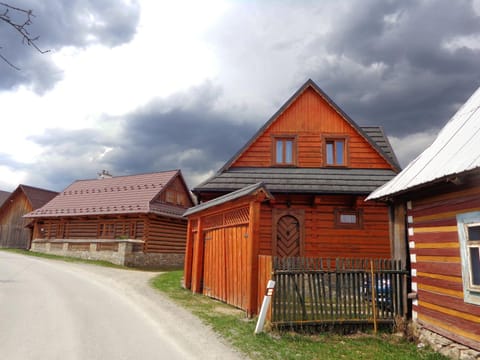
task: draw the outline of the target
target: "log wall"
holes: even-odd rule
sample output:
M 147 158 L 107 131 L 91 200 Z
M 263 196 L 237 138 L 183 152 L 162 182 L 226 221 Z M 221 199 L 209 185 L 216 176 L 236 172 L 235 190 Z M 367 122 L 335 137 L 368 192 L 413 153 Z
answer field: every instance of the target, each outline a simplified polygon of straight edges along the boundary
M 372 202 L 364 203 L 362 197 L 356 200 L 357 205 L 353 205 L 353 208 L 362 208 L 363 225 L 358 228 L 342 228 L 335 225 L 335 209 L 352 208 L 352 197 L 339 195 L 325 196 L 321 197 L 319 204 L 311 204 L 315 201 L 312 197 L 299 195 L 293 196 L 276 195 L 276 202 L 272 205 L 267 203 L 262 204 L 260 220 L 261 221 L 259 241 L 260 241 L 260 255 L 273 255 L 272 240 L 272 234 L 274 234 L 274 227 L 272 215 L 274 209 L 280 209 L 303 210 L 305 215 L 304 226 L 304 242 L 303 246 L 304 252 L 301 256 L 312 257 L 327 257 L 332 258 L 339 257 L 362 258 L 388 258 L 392 255 L 389 237 L 389 221 L 388 208 L 385 204 Z M 287 206 L 287 198 L 291 206 Z
M 185 252 L 186 234 L 187 224 L 186 220 L 180 219 L 158 218 L 151 218 L 146 222 L 147 226 L 145 234 L 146 243 L 145 244 L 145 252 L 150 253 L 173 253 L 182 254 Z
M 421 194 L 408 203 L 407 208 L 412 275 L 412 289 L 417 292 L 417 299 L 413 303 L 413 317 L 426 328 L 458 342 L 474 348 L 480 351 L 480 306 L 464 302 L 462 274 L 462 265 L 456 219 L 457 214 L 475 211 L 480 211 L 480 181 L 478 177 L 465 185 L 457 186 L 452 185 Z

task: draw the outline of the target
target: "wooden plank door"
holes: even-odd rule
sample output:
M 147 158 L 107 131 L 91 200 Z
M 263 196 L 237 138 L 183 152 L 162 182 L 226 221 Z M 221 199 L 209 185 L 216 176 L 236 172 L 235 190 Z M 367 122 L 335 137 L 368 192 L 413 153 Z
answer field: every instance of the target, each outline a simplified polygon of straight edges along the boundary
M 282 257 L 297 257 L 301 255 L 300 240 L 301 242 L 300 226 L 299 222 L 297 218 L 291 215 L 284 215 L 278 219 L 276 226 L 276 244 L 277 256 Z

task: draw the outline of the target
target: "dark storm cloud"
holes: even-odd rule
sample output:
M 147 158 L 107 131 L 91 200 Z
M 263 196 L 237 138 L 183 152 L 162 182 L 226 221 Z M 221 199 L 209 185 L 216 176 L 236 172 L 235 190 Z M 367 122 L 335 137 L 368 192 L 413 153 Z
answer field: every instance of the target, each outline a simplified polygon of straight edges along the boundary
M 35 1 L 31 0 L 24 0 L 7 3 L 23 9 L 31 9 L 34 15 L 32 24 L 27 28 L 32 37 L 40 36 L 36 43 L 41 50 L 52 50 L 48 53 L 42 55 L 33 48 L 22 43 L 22 39 L 19 34 L 4 23 L 0 21 L 1 54 L 22 71 L 16 71 L 4 62 L 0 60 L 0 90 L 8 90 L 20 85 L 31 86 L 35 92 L 41 93 L 51 88 L 62 76 L 61 70 L 56 68 L 51 59 L 51 54 L 65 46 L 82 47 L 97 43 L 112 47 L 130 41 L 135 33 L 139 18 L 139 5 L 135 2 L 128 3 L 116 0 L 91 1 L 75 0 L 66 1 L 56 0 Z M 10 9 L 11 17 L 19 22 L 25 19 L 21 13 L 17 14 Z M 4 6 L 0 6 L 0 11 L 4 10 Z
M 255 125 L 245 119 L 238 121 L 238 115 L 215 109 L 215 101 L 219 93 L 208 84 L 189 92 L 184 96 L 154 101 L 138 111 L 129 115 L 125 119 L 125 125 L 122 136 L 124 140 L 119 148 L 107 154 L 106 158 L 118 168 L 131 173 L 179 168 L 187 174 L 204 174 L 209 171 L 218 170 L 230 157 L 234 155 L 253 134 L 257 130 Z
M 215 103 L 220 93 L 218 89 L 207 83 L 182 94 L 177 94 L 167 99 L 153 101 L 144 107 L 121 118 L 104 119 L 105 127 L 101 129 L 67 130 L 61 129 L 47 129 L 45 133 L 29 139 L 45 149 L 37 164 L 30 165 L 28 183 L 54 190 L 61 190 L 76 179 L 95 178 L 97 173 L 103 169 L 110 171 L 114 176 L 177 169 L 182 169 L 189 186 L 193 186 L 210 171 L 218 170 L 230 157 L 234 155 L 253 134 L 257 130 L 256 126 L 244 121 L 238 121 L 238 115 L 226 113 L 216 109 Z
M 305 61 L 314 64 L 309 75 L 350 115 L 360 124 L 379 124 L 384 126 L 390 135 L 403 136 L 413 133 L 441 127 L 480 84 L 480 47 L 472 48 L 458 45 L 450 46 L 463 37 L 480 36 L 480 18 L 473 8 L 471 1 L 393 1 L 374 0 L 362 1 L 339 14 L 333 30 L 324 36 L 320 37 L 304 50 Z M 326 50 L 322 54 L 314 53 L 321 47 Z

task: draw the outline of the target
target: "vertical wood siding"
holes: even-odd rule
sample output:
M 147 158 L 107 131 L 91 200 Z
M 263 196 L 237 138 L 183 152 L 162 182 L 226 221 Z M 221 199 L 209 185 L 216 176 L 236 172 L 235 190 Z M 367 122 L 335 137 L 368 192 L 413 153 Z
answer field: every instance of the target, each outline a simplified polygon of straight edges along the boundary
M 474 211 L 480 211 L 480 187 L 463 186 L 446 191 L 438 191 L 439 195 L 431 195 L 412 201 L 411 209 L 407 210 L 407 214 L 410 218 L 409 229 L 414 234 L 409 236 L 411 247 L 410 251 L 412 259 L 412 282 L 417 289 L 418 299 L 414 304 L 413 309 L 417 314 L 419 321 L 429 328 L 455 340 L 480 350 L 480 306 L 469 304 L 464 302 L 461 259 L 457 227 L 456 214 Z
M 203 294 L 224 301 L 239 308 L 246 309 L 247 305 L 247 298 L 246 294 L 248 269 L 247 268 L 247 244 L 248 240 L 246 236 L 248 229 L 248 225 L 238 225 L 226 228 L 214 229 L 205 232 L 204 279 Z
M 297 135 L 298 166 L 308 168 L 325 166 L 323 150 L 322 135 L 326 134 L 348 136 L 348 167 L 353 168 L 376 168 L 391 169 L 391 165 L 374 150 L 370 144 L 327 103 L 313 89 L 309 88 L 289 107 L 277 119 L 231 166 L 234 167 L 272 167 L 272 140 L 274 135 Z
M 28 221 L 22 216 L 33 210 L 28 200 L 22 191 L 18 191 L 11 197 L 10 202 L 3 207 L 0 213 L 0 247 L 9 248 L 19 248 L 28 249 L 30 245 L 31 233 L 30 229 L 24 227 Z

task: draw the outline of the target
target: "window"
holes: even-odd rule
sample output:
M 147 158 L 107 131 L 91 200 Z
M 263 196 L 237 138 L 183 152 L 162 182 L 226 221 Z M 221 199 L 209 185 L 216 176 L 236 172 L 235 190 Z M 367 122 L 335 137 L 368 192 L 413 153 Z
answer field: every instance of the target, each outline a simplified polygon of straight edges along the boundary
M 457 225 L 459 237 L 462 263 L 462 273 L 464 292 L 464 301 L 475 304 L 480 304 L 480 212 L 471 212 L 457 215 Z
M 342 138 L 334 139 L 330 139 L 326 138 L 325 141 L 325 164 L 329 166 L 346 166 L 346 139 Z
M 363 213 L 362 209 L 335 209 L 335 226 L 339 228 L 362 228 L 363 224 Z
M 289 165 L 293 166 L 296 162 L 295 138 L 291 137 L 275 137 L 274 140 L 274 163 L 278 165 Z
M 115 224 L 113 223 L 100 223 L 98 229 L 98 237 L 101 238 L 114 238 L 115 232 Z

